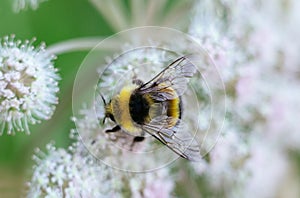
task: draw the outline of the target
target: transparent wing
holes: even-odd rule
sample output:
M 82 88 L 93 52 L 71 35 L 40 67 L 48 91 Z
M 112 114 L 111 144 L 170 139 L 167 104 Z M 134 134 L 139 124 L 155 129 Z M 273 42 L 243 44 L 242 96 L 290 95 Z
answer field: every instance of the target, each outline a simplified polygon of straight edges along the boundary
M 153 136 L 183 158 L 193 161 L 201 161 L 202 157 L 200 153 L 200 149 L 199 144 L 193 136 L 185 130 L 182 128 L 184 128 L 182 124 L 180 124 L 170 128 L 167 128 L 169 121 L 170 117 L 164 116 L 159 116 L 155 118 L 148 124 L 142 126 L 142 127 L 145 131 Z
M 197 71 L 195 66 L 189 61 L 188 57 L 184 56 L 177 59 L 152 79 L 148 82 L 140 86 L 137 91 L 141 93 L 150 93 L 153 98 L 159 101 L 163 101 L 172 99 L 182 95 L 186 89 L 188 81 Z M 175 94 L 173 90 L 177 91 Z

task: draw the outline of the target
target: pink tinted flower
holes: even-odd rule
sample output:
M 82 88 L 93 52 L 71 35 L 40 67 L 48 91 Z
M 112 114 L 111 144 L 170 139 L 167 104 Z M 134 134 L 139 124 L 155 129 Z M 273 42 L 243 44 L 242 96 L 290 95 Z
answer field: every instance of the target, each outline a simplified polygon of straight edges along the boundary
M 255 139 L 252 144 L 251 157 L 247 162 L 245 167 L 249 172 L 250 177 L 247 180 L 244 187 L 245 187 L 244 192 L 245 197 L 253 197 L 254 194 L 257 197 L 263 197 L 267 198 L 276 197 L 278 190 L 282 183 L 281 183 L 288 169 L 288 162 L 286 157 L 284 153 L 278 149 L 275 145 L 268 144 L 266 140 L 261 140 Z
M 264 25 L 263 27 L 260 27 L 255 30 L 251 36 L 249 40 L 249 44 L 253 51 L 252 51 L 256 57 L 256 59 L 259 59 L 261 64 L 265 67 L 272 66 L 276 63 L 277 59 L 278 47 L 278 39 L 274 33 L 274 29 L 271 28 L 273 27 L 268 27 Z
M 283 85 L 283 82 L 281 85 L 277 85 L 273 95 L 269 103 L 268 110 L 266 114 L 266 126 L 265 130 L 268 138 L 276 142 L 277 145 L 289 148 L 299 148 L 300 139 L 299 124 L 298 120 L 300 116 L 300 107 L 299 103 L 300 99 L 300 95 L 298 91 L 299 88 L 297 84 L 290 81 L 289 84 Z
M 173 189 L 174 185 L 174 184 L 171 180 L 162 178 L 158 178 L 160 179 L 147 181 L 146 186 L 143 192 L 144 196 L 144 198 L 152 198 L 156 197 L 163 198 L 167 198 L 171 197 L 171 193 Z
M 250 64 L 245 66 L 239 70 L 240 76 L 237 81 L 236 87 L 235 87 L 237 94 L 237 104 L 242 106 L 243 105 L 251 103 L 255 101 L 256 101 L 257 97 L 256 96 L 256 86 L 257 80 L 259 77 L 259 71 L 257 67 L 254 66 L 256 65 Z

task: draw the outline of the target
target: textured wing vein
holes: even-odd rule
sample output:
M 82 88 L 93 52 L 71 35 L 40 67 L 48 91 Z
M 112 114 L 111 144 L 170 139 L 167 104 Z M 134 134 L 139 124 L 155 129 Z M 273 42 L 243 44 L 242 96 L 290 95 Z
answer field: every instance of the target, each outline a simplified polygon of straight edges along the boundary
M 170 118 L 166 116 L 159 116 L 151 121 L 151 122 L 143 126 L 143 129 L 150 134 L 156 138 L 161 142 L 167 146 L 176 153 L 184 158 L 185 158 L 192 161 L 200 161 L 202 158 L 200 153 L 200 149 L 199 144 L 194 137 L 190 133 L 185 130 L 184 131 L 184 126 L 180 123 L 177 125 L 170 128 L 167 128 L 168 124 Z
M 150 81 L 142 85 L 138 88 L 138 92 L 143 93 L 150 93 L 153 98 L 159 101 L 171 100 L 183 94 L 187 86 L 189 80 L 197 71 L 195 66 L 191 63 L 187 57 L 184 56 L 179 58 L 173 62 L 161 72 Z M 177 91 L 175 95 L 172 90 Z

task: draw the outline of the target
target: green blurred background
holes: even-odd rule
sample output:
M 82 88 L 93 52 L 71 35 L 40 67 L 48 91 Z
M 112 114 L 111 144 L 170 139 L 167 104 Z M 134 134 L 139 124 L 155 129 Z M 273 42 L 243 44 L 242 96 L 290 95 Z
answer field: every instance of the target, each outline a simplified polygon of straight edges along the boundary
M 19 197 L 30 171 L 33 162 L 31 159 L 35 148 L 39 147 L 43 149 L 47 143 L 54 140 L 57 147 L 66 147 L 70 144 L 69 133 L 70 129 L 74 127 L 70 119 L 72 112 L 71 108 L 72 100 L 72 89 L 75 76 L 80 64 L 87 52 L 73 52 L 59 55 L 54 65 L 59 69 L 59 73 L 62 79 L 60 82 L 59 103 L 52 119 L 33 126 L 31 126 L 31 134 L 17 133 L 13 136 L 3 134 L 0 138 L 0 197 Z M 36 45 L 42 41 L 46 42 L 47 46 L 62 41 L 74 38 L 90 36 L 107 36 L 113 33 L 112 29 L 92 5 L 86 0 L 50 0 L 41 4 L 37 10 L 28 9 L 19 13 L 15 13 L 12 8 L 13 0 L 0 0 L 0 37 L 7 35 L 15 34 L 17 39 L 23 40 L 37 38 Z

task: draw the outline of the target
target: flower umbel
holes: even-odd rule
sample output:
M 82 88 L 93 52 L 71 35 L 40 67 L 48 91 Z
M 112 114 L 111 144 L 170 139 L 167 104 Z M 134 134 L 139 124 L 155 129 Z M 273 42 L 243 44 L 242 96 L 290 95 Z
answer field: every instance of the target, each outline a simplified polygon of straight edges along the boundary
M 128 172 L 118 171 L 101 163 L 92 156 L 81 142 L 76 142 L 67 149 L 57 148 L 50 142 L 46 147 L 46 151 L 42 151 L 38 149 L 33 157 L 35 164 L 30 182 L 28 182 L 27 198 L 38 197 L 67 197 L 65 198 L 94 197 L 100 198 L 109 197 L 130 197 L 137 198 L 158 197 L 169 198 L 174 187 L 174 183 L 170 174 L 169 169 L 165 168 L 151 173 L 140 174 Z M 124 161 L 127 159 L 121 155 L 117 156 Z M 75 135 L 77 131 L 72 131 L 71 134 Z
M 110 170 L 106 167 L 99 164 L 90 156 L 83 155 L 80 153 L 74 153 L 68 149 L 57 148 L 51 143 L 47 145 L 46 153 L 38 149 L 33 157 L 36 163 L 31 181 L 28 184 L 29 190 L 26 197 L 66 197 L 70 198 L 79 197 L 113 197 L 114 192 L 111 187 L 111 177 Z
M 14 36 L 9 37 L 7 36 L 0 40 L 0 135 L 7 131 L 7 134 L 13 134 L 17 131 L 24 131 L 29 134 L 29 129 L 28 124 L 34 124 L 51 117 L 58 101 L 56 95 L 59 89 L 58 84 L 59 77 L 53 65 L 53 60 L 55 57 L 50 55 L 45 52 L 45 45 L 43 44 L 36 48 L 32 46 L 34 40 L 22 42 L 14 39 Z

